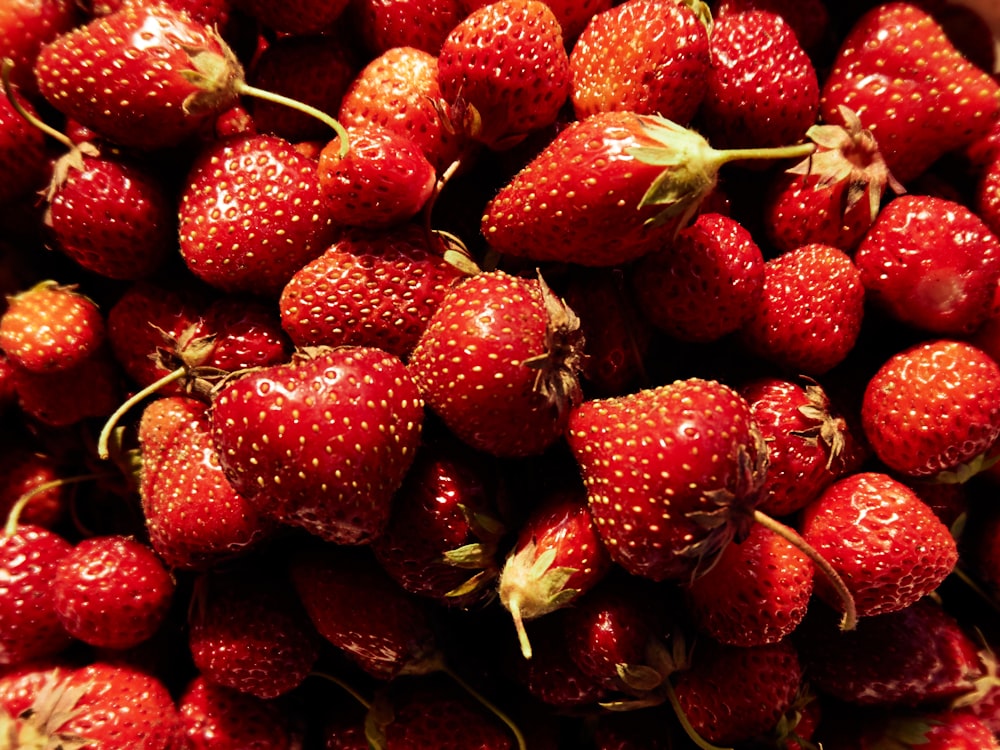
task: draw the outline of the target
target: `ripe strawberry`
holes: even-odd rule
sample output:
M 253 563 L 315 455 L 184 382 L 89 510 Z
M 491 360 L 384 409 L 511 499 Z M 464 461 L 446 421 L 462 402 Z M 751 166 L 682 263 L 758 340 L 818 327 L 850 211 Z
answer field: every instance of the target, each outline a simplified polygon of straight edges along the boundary
M 430 199 L 438 182 L 435 170 L 418 145 L 397 131 L 374 124 L 368 124 L 361 128 L 348 128 L 351 148 L 342 156 L 340 138 L 334 138 L 323 149 L 319 157 L 318 178 L 320 192 L 329 216 L 340 225 L 379 228 L 401 224 L 416 216 Z
M 994 235 L 1000 235 L 1000 154 L 982 171 L 977 183 L 974 201 L 974 208 L 976 213 L 989 228 Z
M 815 121 L 820 95 L 817 74 L 809 57 L 800 45 L 794 32 L 781 16 L 761 10 L 726 13 L 713 23 L 709 46 L 711 62 L 705 78 L 705 88 L 698 116 L 706 135 L 719 148 L 757 148 L 798 142 Z
M 438 81 L 438 59 L 430 53 L 413 47 L 402 47 L 387 50 L 367 64 L 355 78 L 342 99 L 338 116 L 344 127 L 361 127 L 370 123 L 392 129 L 407 136 L 422 149 L 425 155 L 439 173 L 444 172 L 448 166 L 460 158 L 467 160 L 472 150 L 466 138 L 445 126 L 435 106 L 442 97 Z
M 707 639 L 698 642 L 694 649 L 689 668 L 678 672 L 674 679 L 674 687 L 680 708 L 698 736 L 714 744 L 729 745 L 770 733 L 793 703 L 799 692 L 803 677 L 803 671 L 796 650 L 787 639 L 771 644 L 744 648 L 722 645 Z
M 207 681 L 264 699 L 276 698 L 299 686 L 312 670 L 319 653 L 319 639 L 284 575 L 272 569 L 273 561 L 202 574 L 198 580 L 189 617 L 189 643 L 194 664 Z
M 174 594 L 174 581 L 152 549 L 132 538 L 115 535 L 90 537 L 78 543 L 57 565 L 52 582 L 52 592 L 56 613 L 67 632 L 74 637 L 95 646 L 119 649 L 129 648 L 150 638 L 161 625 L 168 611 Z
M 316 162 L 295 152 L 290 143 L 274 136 L 237 136 L 208 144 L 196 158 L 181 193 L 179 212 L 180 252 L 188 267 L 198 278 L 222 290 L 276 297 L 295 271 L 321 253 L 334 238 L 334 227 L 322 206 Z
M 53 372 L 74 367 L 95 354 L 105 340 L 105 325 L 103 315 L 95 302 L 77 290 L 75 285 L 65 286 L 53 281 L 43 281 L 29 289 L 7 299 L 7 308 L 0 318 L 0 346 L 14 366 L 32 372 Z
M 719 642 L 742 647 L 759 646 L 780 641 L 796 629 L 805 616 L 813 589 L 813 563 L 787 541 L 770 529 L 754 524 L 744 542 L 729 545 L 720 555 L 717 564 L 709 571 L 686 586 L 687 599 L 697 627 Z
M 762 489 L 760 510 L 775 516 L 788 516 L 804 507 L 815 498 L 831 483 L 858 463 L 857 438 L 844 418 L 835 411 L 823 387 L 818 383 L 808 379 L 794 380 L 766 375 L 745 384 L 738 390 L 750 404 L 752 416 L 768 444 L 769 467 Z
M 683 341 L 703 342 L 714 341 L 741 328 L 749 319 L 758 305 L 764 289 L 765 263 L 761 251 L 747 230 L 735 220 L 715 213 L 699 215 L 693 224 L 679 231 L 670 246 L 642 257 L 635 266 L 630 280 L 640 309 L 654 326 Z
M 176 145 L 198 131 L 235 102 L 243 82 L 241 64 L 216 32 L 165 4 L 130 3 L 110 15 L 102 16 L 61 35 L 41 47 L 34 67 L 39 89 L 53 107 L 111 141 L 131 148 L 152 149 Z
M 740 155 L 749 158 L 777 159 L 807 156 L 814 148 L 810 145 L 753 152 L 752 158 L 745 152 L 716 151 L 698 134 L 657 116 L 605 111 L 568 125 L 487 204 L 482 221 L 482 234 L 493 250 L 499 253 L 539 261 L 569 262 L 589 266 L 616 266 L 664 246 L 715 186 L 720 167 Z
M 36 83 L 32 71 L 35 60 L 42 46 L 61 34 L 68 32 L 76 26 L 80 19 L 78 4 L 71 0 L 54 0 L 40 4 L 32 0 L 12 0 L 0 6 L 0 49 L 4 50 L 4 56 L 13 62 L 11 80 L 31 96 L 37 93 Z
M 717 382 L 693 378 L 619 397 L 584 402 L 571 413 L 566 438 L 582 472 L 597 530 L 613 560 L 631 573 L 656 580 L 689 578 L 709 567 L 729 541 L 746 537 L 766 467 L 766 447 L 752 419 L 748 403 L 729 387 Z
M 494 270 L 464 279 L 452 287 L 435 310 L 410 357 L 408 368 L 428 405 L 458 437 L 472 447 L 499 457 L 538 455 L 562 437 L 570 408 L 581 398 L 577 376 L 580 355 L 579 322 L 574 313 L 548 289 L 541 277 L 533 281 Z
M 259 747 L 271 750 L 292 750 L 292 739 L 288 720 L 277 704 L 212 683 L 199 675 L 188 683 L 178 701 L 181 730 L 192 750 L 210 750 L 227 747 Z
M 719 19 L 731 12 L 742 12 L 752 10 L 766 11 L 780 16 L 791 27 L 803 49 L 811 55 L 822 51 L 821 47 L 829 38 L 831 27 L 829 10 L 822 0 L 716 0 L 712 5 L 713 18 Z
M 329 642 L 344 653 L 368 674 L 378 679 L 389 680 L 401 674 L 418 674 L 436 671 L 441 664 L 429 613 L 422 602 L 401 589 L 379 566 L 366 550 L 326 544 L 302 549 L 291 560 L 290 575 L 295 589 L 317 631 Z
M 0 205 L 29 195 L 43 188 L 49 176 L 48 162 L 44 135 L 16 111 L 8 98 L 0 96 L 0 164 L 6 176 L 0 188 Z M 19 104 L 36 117 L 35 110 L 29 102 L 19 100 Z M 0 37 L 3 37 L 2 22 L 0 17 Z M 10 49 L 0 41 L 0 48 Z
M 49 426 L 58 427 L 73 425 L 91 418 L 107 418 L 121 402 L 122 377 L 119 368 L 106 347 L 102 347 L 89 357 L 72 367 L 50 372 L 31 372 L 14 366 L 13 380 L 21 411 L 33 420 Z
M 891 746 L 924 750 L 998 750 L 1000 744 L 994 734 L 984 722 L 969 711 L 940 710 L 914 714 L 898 712 L 879 720 L 870 721 L 863 726 L 857 747 L 861 750 L 871 750 Z
M 901 610 L 934 590 L 955 567 L 958 556 L 955 540 L 929 507 L 903 484 L 882 473 L 866 472 L 848 476 L 837 481 L 804 509 L 801 524 L 803 537 L 836 569 L 853 595 L 859 615 L 874 615 Z M 834 603 L 824 581 L 820 581 L 816 592 L 830 604 Z
M 72 546 L 61 535 L 33 525 L 22 525 L 0 534 L 0 567 L 4 572 L 0 588 L 0 665 L 15 665 L 57 654 L 70 644 L 71 638 L 63 627 L 57 614 L 52 594 L 53 577 L 60 560 L 72 550 Z
M 700 3 L 683 3 L 666 0 L 629 0 L 594 16 L 575 42 L 570 55 L 570 70 L 572 77 L 571 99 L 577 120 L 599 112 L 617 110 L 646 114 L 657 114 L 680 124 L 689 124 L 698 109 L 705 91 L 705 81 L 709 66 L 709 38 L 704 14 L 699 12 Z
M 415 48 L 436 56 L 449 33 L 468 13 L 461 0 L 410 0 L 403 2 L 396 0 L 357 0 L 349 5 L 355 27 L 371 57 L 376 57 L 392 49 L 403 47 Z
M 964 631 L 955 618 L 930 598 L 924 598 L 905 608 L 891 613 L 861 618 L 853 631 L 841 631 L 831 610 L 815 605 L 793 637 L 812 685 L 818 691 L 850 704 L 866 706 L 907 706 L 936 705 L 972 690 L 983 671 L 976 645 Z
M 550 495 L 535 508 L 521 526 L 516 544 L 507 557 L 500 575 L 498 587 L 500 602 L 512 614 L 524 657 L 531 658 L 532 650 L 523 623 L 568 606 L 592 588 L 606 576 L 611 566 L 611 560 L 596 530 L 583 492 L 569 491 Z
M 740 340 L 751 352 L 787 371 L 814 376 L 822 375 L 844 360 L 854 347 L 861 329 L 865 294 L 860 272 L 847 254 L 832 246 L 811 244 L 767 261 L 762 295 L 758 306 L 739 333 Z
M 300 36 L 318 33 L 328 29 L 341 16 L 348 4 L 348 0 L 294 0 L 290 2 L 286 0 L 237 0 L 235 5 L 256 19 L 264 26 L 274 31 Z
M 67 513 L 70 496 L 70 487 L 57 482 L 66 475 L 60 460 L 50 453 L 35 450 L 25 445 L 13 445 L 5 449 L 0 457 L 0 518 L 7 518 L 15 504 L 25 493 L 34 492 L 33 496 L 20 512 L 19 521 L 51 530 Z M 41 490 L 41 486 L 53 483 L 48 489 Z
M 876 372 L 865 389 L 861 415 L 863 430 L 877 457 L 890 469 L 909 476 L 932 476 L 948 471 L 965 478 L 976 469 L 974 462 L 1000 438 L 1000 365 L 978 348 L 963 342 L 940 339 L 922 342 L 893 355 Z
M 547 5 L 537 0 L 499 0 L 474 11 L 453 28 L 445 40 L 438 55 L 438 83 L 451 120 L 463 130 L 490 148 L 503 148 L 520 140 L 530 132 L 552 124 L 569 95 L 570 87 L 569 61 L 559 23 Z
M 840 112 L 845 125 L 814 125 L 805 133 L 817 146 L 817 152 L 771 179 L 765 202 L 766 219 L 764 225 L 768 240 L 780 251 L 787 252 L 807 244 L 826 244 L 850 253 L 876 220 L 887 185 L 898 194 L 904 190 L 890 173 L 871 131 L 864 127 L 856 114 L 842 106 Z
M 854 256 L 868 297 L 897 320 L 934 333 L 956 335 L 971 333 L 993 313 L 993 304 L 1000 275 L 1000 241 L 978 217 L 962 205 L 934 196 L 903 195 L 896 198 L 883 209 L 870 230 L 858 246 Z
M 1000 85 L 987 74 L 967 61 L 953 46 L 932 16 L 911 3 L 891 2 L 876 6 L 859 18 L 843 41 L 822 89 L 820 118 L 830 124 L 843 124 L 840 104 L 855 112 L 878 141 L 891 173 L 905 185 L 921 174 L 945 152 L 959 149 L 987 133 L 1000 110 Z
M 290 363 L 259 368 L 229 382 L 215 397 L 210 413 L 213 435 L 223 469 L 233 488 L 260 512 L 339 544 L 362 544 L 370 541 L 382 531 L 388 519 L 391 499 L 413 461 L 423 423 L 423 401 L 401 361 L 375 348 L 344 347 L 300 353 Z
M 184 569 L 206 569 L 222 560 L 244 554 L 269 535 L 275 524 L 262 518 L 255 508 L 236 492 L 225 478 L 212 440 L 206 406 L 199 401 L 178 396 L 169 396 L 154 400 L 143 410 L 138 436 L 142 459 L 139 487 L 142 509 L 151 545 L 170 567 Z

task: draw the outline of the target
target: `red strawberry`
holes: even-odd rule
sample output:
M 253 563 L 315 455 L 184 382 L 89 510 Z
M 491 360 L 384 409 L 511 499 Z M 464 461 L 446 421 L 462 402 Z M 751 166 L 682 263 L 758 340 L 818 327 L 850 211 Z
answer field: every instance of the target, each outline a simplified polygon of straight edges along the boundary
M 438 80 L 443 100 L 451 111 L 449 115 L 464 130 L 489 147 L 500 148 L 518 141 L 530 132 L 553 124 L 570 91 L 569 63 L 559 22 L 548 6 L 537 0 L 499 0 L 474 11 L 452 29 L 442 45 L 438 58 Z
M 350 7 L 355 26 L 371 56 L 376 57 L 392 49 L 407 47 L 419 49 L 436 56 L 448 34 L 468 14 L 461 0 L 406 0 L 355 0 Z
M 643 114 L 656 114 L 685 125 L 693 118 L 705 92 L 705 82 L 709 66 L 709 40 L 705 16 L 690 6 L 704 6 L 700 3 L 687 4 L 670 0 L 628 0 L 593 17 L 574 44 L 570 57 L 572 80 L 571 98 L 577 119 L 582 119 L 597 112 L 619 110 Z
M 831 246 L 814 244 L 804 246 L 768 261 L 765 265 L 764 287 L 760 303 L 738 335 L 750 351 L 788 371 L 814 376 L 822 375 L 844 360 L 854 347 L 861 329 L 865 294 L 860 272 L 846 253 Z
M 273 30 L 299 36 L 321 32 L 328 29 L 341 15 L 348 5 L 348 0 L 263 0 L 237 0 L 237 6 L 255 18 L 263 25 Z
M 658 328 L 683 341 L 706 342 L 718 339 L 741 328 L 750 318 L 759 303 L 764 288 L 765 264 L 761 251 L 747 230 L 734 220 L 716 213 L 701 214 L 692 225 L 680 230 L 670 246 L 644 256 L 635 265 L 631 280 L 638 304 L 647 319 Z
M 0 190 L 0 205 L 29 195 L 43 188 L 49 176 L 49 169 L 44 135 L 15 110 L 8 97 L 4 96 L 0 98 L 0 164 L 6 176 Z M 35 109 L 26 101 L 19 101 L 20 105 L 35 117 Z M 0 39 L 3 35 L 3 19 L 0 17 Z M 1 40 L 0 48 L 9 49 Z
M 687 598 L 697 626 L 716 640 L 731 645 L 745 647 L 759 646 L 780 641 L 796 629 L 805 616 L 813 589 L 813 563 L 786 540 L 771 530 L 755 524 L 746 539 L 738 544 L 731 544 L 722 552 L 716 565 L 709 571 L 689 584 L 686 589 Z
M 611 7 L 613 0 L 551 0 L 548 4 L 557 18 L 562 29 L 564 40 L 570 42 L 578 37 L 587 24 L 594 16 Z M 470 13 L 489 4 L 491 0 L 459 0 L 466 13 Z
M 199 675 L 187 685 L 178 701 L 181 728 L 192 750 L 212 750 L 227 747 L 259 747 L 271 750 L 292 750 L 292 740 L 288 719 L 277 705 L 252 695 L 212 684 Z
M 962 205 L 937 197 L 904 195 L 896 198 L 884 208 L 858 247 L 854 256 L 869 298 L 896 319 L 919 328 L 941 334 L 957 335 L 970 333 L 993 313 L 993 304 L 1000 275 L 1000 241 L 978 217 Z
M 855 112 L 875 136 L 892 174 L 905 185 L 920 175 L 945 152 L 958 149 L 986 134 L 1000 111 L 1000 86 L 990 76 L 967 61 L 951 44 L 940 25 L 930 15 L 913 4 L 892 2 L 878 5 L 860 17 L 842 43 L 822 91 L 820 117 L 829 124 L 843 124 L 840 104 Z M 886 106 L 885 101 L 893 101 L 895 106 Z
M 15 504 L 25 493 L 34 493 L 19 515 L 20 522 L 43 527 L 51 530 L 67 513 L 70 497 L 70 488 L 58 480 L 65 478 L 65 472 L 58 459 L 49 453 L 36 451 L 27 445 L 7 447 L 0 457 L 0 518 L 7 518 Z M 46 489 L 41 489 L 45 485 L 51 485 Z
M 779 251 L 787 252 L 807 244 L 827 244 L 850 253 L 875 221 L 887 185 L 899 194 L 903 189 L 891 174 L 870 130 L 864 127 L 856 114 L 842 106 L 840 111 L 845 125 L 815 125 L 805 133 L 817 146 L 816 152 L 774 178 L 768 188 L 765 204 L 766 218 L 764 226 L 769 240 Z
M 207 681 L 264 699 L 270 699 L 286 693 L 300 685 L 313 668 L 319 653 L 319 639 L 285 577 L 271 568 L 272 562 L 203 574 L 197 583 L 190 615 L 189 636 L 191 655 L 196 666 Z
M 717 382 L 693 378 L 619 397 L 584 402 L 572 412 L 566 438 L 582 472 L 597 529 L 613 560 L 631 573 L 655 579 L 685 579 L 706 569 L 730 540 L 747 536 L 766 465 L 766 447 L 752 420 L 748 403 L 729 387 Z
M 21 411 L 32 419 L 44 424 L 57 427 L 72 425 L 91 418 L 107 418 L 121 402 L 121 374 L 116 363 L 105 346 L 80 363 L 65 369 L 44 373 L 32 372 L 15 367 L 13 379 Z
M 53 372 L 74 367 L 95 354 L 105 340 L 105 325 L 103 315 L 95 302 L 77 290 L 76 286 L 62 286 L 53 281 L 45 281 L 7 299 L 7 309 L 0 318 L 0 346 L 14 366 L 32 372 Z
M 401 361 L 375 348 L 346 347 L 298 354 L 291 363 L 260 368 L 230 382 L 216 394 L 210 414 L 213 434 L 222 467 L 233 487 L 259 511 L 337 543 L 358 544 L 369 542 L 381 532 L 388 519 L 391 499 L 413 461 L 423 422 L 423 402 Z
M 78 4 L 70 0 L 54 0 L 40 4 L 34 0 L 12 0 L 0 6 L 0 49 L 4 50 L 4 56 L 12 60 L 12 80 L 30 94 L 38 92 L 32 70 L 41 46 L 63 33 L 70 31 L 80 21 Z
M 530 280 L 495 271 L 466 278 L 453 286 L 433 314 L 410 357 L 408 368 L 429 407 L 468 445 L 494 455 L 507 457 L 538 455 L 562 437 L 570 407 L 580 399 L 578 376 L 580 352 L 579 321 L 571 310 L 551 292 L 541 279 Z
M 858 750 L 874 750 L 893 745 L 903 748 L 919 748 L 923 750 L 998 750 L 1000 744 L 992 731 L 984 722 L 969 711 L 946 710 L 915 714 L 903 713 L 894 714 L 882 720 L 869 721 L 858 740 Z
M 983 171 L 980 176 L 976 188 L 974 208 L 976 213 L 995 235 L 1000 235 L 1000 155 L 997 155 Z
M 150 638 L 163 622 L 173 598 L 174 581 L 152 549 L 131 538 L 119 536 L 96 536 L 81 541 L 59 561 L 52 582 L 55 610 L 63 626 L 73 637 L 95 646 L 120 649 L 129 648 Z
M 30 525 L 22 525 L 0 534 L 0 567 L 4 572 L 0 588 L 0 665 L 14 665 L 57 654 L 72 642 L 57 616 L 52 590 L 53 577 L 60 560 L 72 551 L 72 546 L 63 537 L 42 528 Z
M 345 127 L 361 127 L 370 123 L 389 128 L 407 136 L 420 147 L 439 173 L 471 150 L 465 138 L 444 125 L 435 106 L 442 96 L 438 81 L 438 59 L 430 53 L 413 47 L 391 48 L 368 63 L 355 78 L 342 99 L 338 117 Z
M 976 469 L 975 460 L 989 449 L 1000 436 L 1000 365 L 982 351 L 967 343 L 942 339 L 920 343 L 891 356 L 872 377 L 865 390 L 861 416 L 863 429 L 877 457 L 892 470 L 911 476 L 931 476 L 949 471 L 964 479 Z
M 875 615 L 903 609 L 934 590 L 955 567 L 958 557 L 955 540 L 929 507 L 904 485 L 884 474 L 867 472 L 848 476 L 837 481 L 804 509 L 801 524 L 802 535 L 838 572 L 853 595 L 859 615 Z M 833 605 L 832 593 L 821 580 L 817 589 L 820 596 Z
M 531 658 L 532 650 L 522 622 L 541 617 L 571 604 L 601 581 L 610 569 L 611 559 L 595 529 L 583 492 L 570 491 L 551 495 L 533 510 L 521 527 L 517 542 L 505 561 L 499 580 L 499 597 L 502 604 L 512 615 L 525 658 Z
M 318 176 L 320 192 L 329 215 L 336 223 L 346 226 L 387 227 L 406 222 L 418 214 L 432 196 L 437 182 L 435 170 L 418 145 L 395 130 L 375 124 L 368 124 L 361 128 L 348 128 L 350 147 L 347 153 L 342 155 L 340 138 L 334 138 L 322 151 L 319 158 Z
M 143 412 L 138 435 L 142 459 L 139 488 L 143 513 L 152 546 L 170 567 L 185 569 L 204 569 L 225 559 L 246 553 L 271 532 L 274 524 L 264 519 L 246 500 L 236 493 L 224 475 L 212 440 L 206 405 L 193 399 L 174 396 L 155 399 Z
M 716 184 L 719 168 L 742 152 L 715 151 L 700 135 L 657 116 L 605 111 L 568 125 L 488 203 L 482 221 L 482 234 L 495 252 L 540 261 L 554 261 L 596 266 L 619 265 L 667 244 L 675 231 L 685 223 Z M 755 152 L 753 158 L 775 159 L 801 157 L 813 152 L 812 144 Z
M 133 148 L 148 149 L 175 145 L 193 134 L 234 103 L 243 83 L 240 63 L 216 32 L 165 4 L 130 3 L 113 14 L 97 18 L 62 35 L 42 47 L 34 67 L 39 90 L 55 108 L 113 142 Z
M 182 191 L 179 210 L 180 252 L 190 270 L 204 281 L 224 291 L 276 296 L 298 268 L 319 255 L 333 241 L 334 229 L 321 203 L 316 162 L 297 153 L 287 141 L 273 136 L 251 135 L 215 142 L 206 146 L 195 160 Z
M 802 48 L 810 54 L 821 51 L 820 47 L 827 40 L 831 28 L 829 11 L 822 0 L 716 0 L 712 5 L 713 17 L 719 19 L 730 12 L 742 12 L 750 10 L 766 11 L 780 16 L 794 31 Z
M 794 32 L 781 16 L 760 10 L 726 13 L 713 24 L 710 39 L 711 64 L 707 72 L 704 95 L 698 115 L 706 135 L 717 147 L 736 148 L 757 148 L 798 142 L 815 121 L 819 103 L 819 83 L 812 62 L 800 45 Z

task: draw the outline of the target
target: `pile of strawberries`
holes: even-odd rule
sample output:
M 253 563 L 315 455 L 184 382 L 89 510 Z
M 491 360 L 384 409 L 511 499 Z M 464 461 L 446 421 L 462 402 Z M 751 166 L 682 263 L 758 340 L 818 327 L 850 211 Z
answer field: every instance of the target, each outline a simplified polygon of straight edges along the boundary
M 7 0 L 0 5 L 0 293 L 0 750 L 422 750 L 897 749 L 988 750 L 1000 745 L 1000 306 L 1000 78 L 992 34 L 980 15 L 945 0 L 623 0 Z

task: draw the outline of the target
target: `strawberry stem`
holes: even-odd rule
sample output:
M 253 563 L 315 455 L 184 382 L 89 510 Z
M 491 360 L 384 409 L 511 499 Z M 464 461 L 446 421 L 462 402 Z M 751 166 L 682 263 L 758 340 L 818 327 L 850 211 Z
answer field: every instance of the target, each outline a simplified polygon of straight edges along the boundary
M 520 598 L 517 594 L 512 594 L 507 603 L 507 607 L 512 617 L 519 641 L 522 654 L 525 659 L 532 659 L 532 649 L 523 620 L 520 604 Z
M 857 623 L 857 614 L 854 599 L 843 579 L 824 557 L 814 548 L 794 529 L 755 509 L 753 517 L 754 521 L 777 534 L 790 543 L 809 558 L 821 571 L 827 578 L 839 597 L 844 607 L 844 614 L 840 624 L 841 630 L 848 631 L 853 630 Z
M 745 160 L 764 160 L 801 159 L 809 156 L 816 151 L 816 145 L 812 142 L 781 147 L 757 148 L 719 150 L 715 151 L 718 166 L 731 162 Z
M 709 742 L 700 735 L 691 724 L 680 704 L 672 684 L 669 679 L 665 679 L 663 685 L 665 693 L 678 720 L 684 731 L 694 744 L 702 750 L 733 750 L 730 748 L 722 748 Z
M 324 679 L 336 685 L 342 689 L 358 702 L 361 706 L 368 710 L 372 709 L 372 702 L 364 697 L 354 688 L 341 678 L 335 676 L 325 672 L 314 671 L 310 675 Z
M 165 386 L 186 376 L 188 368 L 180 367 L 164 376 L 158 380 L 135 393 L 118 407 L 105 423 L 98 438 L 97 449 L 99 458 L 106 461 L 110 455 L 108 444 L 111 433 L 123 415 L 139 402 L 161 389 Z
M 10 79 L 10 75 L 15 63 L 9 58 L 4 58 L 0 67 L 0 77 L 5 95 L 14 110 L 27 122 L 45 134 L 51 137 L 69 149 L 76 148 L 75 144 L 63 133 L 57 130 L 26 110 L 16 97 Z
M 87 481 L 105 478 L 110 475 L 102 473 L 93 473 L 48 481 L 35 486 L 20 496 L 13 505 L 7 517 L 3 533 L 6 537 L 16 533 L 20 517 L 24 509 L 33 498 L 49 490 L 63 486 Z
M 528 750 L 525 737 L 515 722 L 497 706 L 476 690 L 448 666 L 442 662 L 439 666 L 440 671 L 452 679 L 473 698 L 493 714 L 508 727 L 515 739 L 517 750 Z
M 339 156 L 343 158 L 349 152 L 349 137 L 345 128 L 337 120 L 321 110 L 305 103 L 286 96 L 255 87 L 241 81 L 238 85 L 238 93 L 292 108 L 317 119 L 332 128 L 340 140 Z

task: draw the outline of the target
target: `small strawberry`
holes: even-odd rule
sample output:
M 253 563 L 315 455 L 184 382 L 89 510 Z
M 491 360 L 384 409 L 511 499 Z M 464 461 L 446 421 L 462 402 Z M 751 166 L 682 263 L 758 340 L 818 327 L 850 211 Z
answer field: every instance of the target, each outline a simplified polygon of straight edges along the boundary
M 575 42 L 570 55 L 570 70 L 572 77 L 571 101 L 578 120 L 598 112 L 614 110 L 630 111 L 639 114 L 657 114 L 680 124 L 687 124 L 692 120 L 705 93 L 705 81 L 709 66 L 709 38 L 705 15 L 707 10 L 701 2 L 676 2 L 672 0 L 629 0 L 594 16 Z
M 1000 239 L 970 210 L 952 201 L 937 197 L 904 195 L 896 198 L 885 207 L 859 245 L 854 256 L 868 297 L 896 319 L 918 328 L 940 334 L 957 335 L 970 333 L 993 313 L 993 302 L 1000 276 Z
M 811 244 L 772 259 L 765 264 L 763 292 L 757 307 L 739 333 L 740 340 L 754 354 L 788 371 L 813 376 L 823 375 L 844 360 L 854 347 L 860 333 L 864 310 L 865 291 L 859 270 L 846 253 L 832 246 Z
M 408 368 L 428 405 L 460 439 L 478 450 L 504 457 L 538 455 L 562 437 L 570 407 L 581 398 L 577 376 L 580 358 L 579 322 L 574 313 L 554 295 L 541 278 L 530 280 L 493 270 L 467 278 L 454 285 L 435 310 L 410 357 Z
M 77 290 L 75 285 L 65 286 L 52 281 L 43 281 L 33 287 L 7 299 L 7 308 L 0 317 L 0 347 L 14 366 L 31 372 L 44 373 L 68 369 L 79 365 L 98 351 L 105 339 L 105 321 L 100 309 L 94 301 Z
M 359 545 L 373 540 L 387 524 L 392 494 L 398 489 L 413 460 L 422 429 L 423 400 L 399 359 L 375 348 L 343 347 L 335 349 L 302 352 L 286 364 L 259 368 L 231 381 L 216 393 L 210 413 L 213 436 L 223 470 L 235 490 L 262 513 L 303 528 L 332 542 Z
M 459 128 L 490 148 L 510 146 L 532 131 L 553 124 L 570 91 L 569 61 L 558 20 L 547 5 L 537 0 L 498 0 L 472 12 L 450 31 L 438 55 L 438 82 L 449 117 Z
M 863 430 L 877 457 L 890 469 L 909 476 L 934 476 L 946 471 L 965 479 L 978 468 L 977 461 L 1000 438 L 1000 364 L 971 344 L 939 338 L 923 342 L 892 355 L 872 377 L 865 389 L 861 415 Z
M 758 305 L 764 289 L 765 262 L 760 249 L 747 230 L 735 220 L 715 213 L 706 213 L 697 217 L 693 224 L 679 231 L 671 244 L 662 250 L 645 255 L 636 264 L 630 279 L 640 310 L 653 325 L 680 340 L 698 342 L 714 341 L 741 328 L 748 321 Z
M 213 684 L 200 675 L 188 683 L 178 701 L 181 730 L 193 750 L 221 750 L 226 747 L 265 747 L 269 750 L 290 750 L 293 746 L 288 719 L 277 705 L 251 695 Z
M 533 651 L 522 623 L 541 617 L 571 604 L 603 579 L 611 567 L 611 559 L 596 531 L 583 491 L 552 494 L 533 510 L 521 527 L 516 544 L 507 557 L 500 575 L 498 588 L 500 601 L 513 617 L 524 657 L 531 658 Z
M 830 124 L 844 124 L 840 108 L 842 104 L 854 112 L 876 137 L 886 162 L 894 177 L 905 185 L 920 175 L 945 152 L 961 148 L 989 132 L 1000 110 L 1000 84 L 965 59 L 949 41 L 939 23 L 913 3 L 891 2 L 876 6 L 860 17 L 845 38 L 822 87 L 820 118 Z

